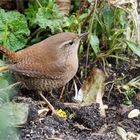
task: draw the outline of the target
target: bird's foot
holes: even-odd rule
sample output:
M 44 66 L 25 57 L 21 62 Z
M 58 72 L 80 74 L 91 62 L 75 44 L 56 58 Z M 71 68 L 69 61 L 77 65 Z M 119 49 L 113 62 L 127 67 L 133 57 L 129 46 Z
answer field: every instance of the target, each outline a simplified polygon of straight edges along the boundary
M 58 110 L 53 111 L 55 110 L 52 111 L 52 115 L 56 115 L 65 120 L 67 119 L 67 115 L 66 112 L 61 109 L 56 109 Z M 44 108 L 39 110 L 38 111 L 38 116 L 41 118 L 45 118 L 45 117 L 48 113 L 50 110 L 49 108 Z
M 56 115 L 64 119 L 68 118 L 67 117 L 66 113 L 61 109 L 57 110 L 55 110 L 53 106 L 51 104 L 44 96 L 42 93 L 43 92 L 39 92 L 40 95 L 44 100 L 47 104 L 48 106 L 48 108 L 45 108 L 38 111 L 38 115 L 41 116 L 46 116 L 49 111 L 53 112 L 52 113 L 52 115 Z
M 38 115 L 40 118 L 44 118 L 48 113 L 49 112 L 49 108 L 43 108 L 38 110 Z
M 47 104 L 49 108 L 52 112 L 52 115 L 55 111 L 55 110 L 53 106 L 51 104 L 45 97 L 42 93 L 41 91 L 38 92 L 39 94 L 42 98 Z

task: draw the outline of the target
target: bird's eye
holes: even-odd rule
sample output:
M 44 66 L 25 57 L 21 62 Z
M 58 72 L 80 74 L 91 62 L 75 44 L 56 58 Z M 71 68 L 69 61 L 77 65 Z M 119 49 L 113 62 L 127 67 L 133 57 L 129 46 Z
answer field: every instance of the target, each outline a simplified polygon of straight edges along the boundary
M 69 42 L 69 45 L 72 45 L 73 44 L 73 40 Z

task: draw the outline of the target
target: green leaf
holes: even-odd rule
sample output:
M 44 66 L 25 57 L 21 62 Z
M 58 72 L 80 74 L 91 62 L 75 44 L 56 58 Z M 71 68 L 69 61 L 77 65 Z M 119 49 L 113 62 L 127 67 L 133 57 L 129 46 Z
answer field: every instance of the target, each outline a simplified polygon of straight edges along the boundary
M 48 27 L 50 28 L 52 33 L 56 32 L 58 30 L 62 30 L 63 17 L 62 15 L 55 4 L 51 5 L 49 1 L 49 3 L 47 7 L 42 7 L 38 9 L 38 11 L 36 15 L 35 23 L 39 25 L 42 28 L 46 29 Z
M 113 18 L 114 18 L 113 11 L 111 8 L 111 6 L 107 5 L 105 5 L 103 9 L 103 20 L 108 34 L 110 34 L 110 32 L 112 28 Z
M 136 54 L 140 57 L 140 45 L 132 41 L 126 40 L 126 42 L 129 48 Z
M 90 39 L 89 41 L 92 48 L 96 55 L 97 54 L 100 52 L 99 43 L 99 39 L 96 35 L 92 35 L 91 34 Z
M 127 16 L 126 12 L 119 8 L 116 8 L 114 12 L 114 18 L 115 16 L 114 23 L 114 24 L 124 29 L 126 26 L 128 22 L 127 20 Z
M 27 104 L 23 103 L 18 103 L 9 102 L 5 103 L 1 103 L 0 106 L 0 139 L 2 140 L 6 140 L 10 139 L 13 140 L 17 140 L 21 139 L 19 137 L 19 132 L 16 127 L 19 126 L 20 126 L 26 123 L 27 122 L 28 112 L 29 108 Z
M 8 85 L 9 87 L 9 84 L 7 80 L 2 77 L 0 77 L 0 99 L 7 100 L 5 99 L 9 99 L 9 97 L 8 92 L 9 94 L 8 90 L 1 90 L 7 87 Z
M 9 84 L 7 80 L 2 78 L 1 76 L 0 78 L 0 89 L 3 88 L 7 87 Z
M 28 7 L 25 11 L 25 14 L 28 21 L 29 19 L 29 24 L 32 28 L 34 24 L 35 26 L 36 15 L 38 11 L 39 6 L 40 7 L 38 3 L 37 2 L 32 0 L 33 1 L 29 1 L 28 3 Z M 42 5 L 40 6 L 47 7 L 47 2 L 48 4 L 47 0 L 39 0 L 39 3 Z
M 16 126 L 21 125 L 26 123 L 28 116 L 28 110 L 29 108 L 27 104 L 23 103 L 15 103 L 10 102 L 3 104 L 0 108 L 0 114 L 5 114 L 7 126 Z
M 3 44 L 4 42 L 4 38 L 5 30 L 7 27 L 6 38 L 6 47 L 10 49 L 16 51 L 14 50 L 20 49 L 24 47 L 27 41 L 27 37 L 29 36 L 30 32 L 28 28 L 27 23 L 25 16 L 21 14 L 18 12 L 14 11 L 6 12 L 2 9 L 0 9 L 0 44 Z M 6 25 L 8 26 L 5 26 Z
M 34 23 L 35 25 L 36 14 L 38 10 L 38 4 L 36 2 L 30 1 L 28 7 L 29 8 L 25 10 L 26 17 L 29 21 L 29 25 L 32 26 L 33 26 Z
M 11 73 L 7 72 L 3 72 L 5 73 L 0 73 L 0 99 L 5 100 L 9 100 L 13 95 L 17 93 L 15 88 L 11 86 L 14 84 L 12 83 L 15 83 L 16 82 L 14 78 L 12 77 Z M 2 61 L 0 61 L 1 65 L 2 63 Z
M 16 33 L 16 35 L 11 33 L 7 36 L 9 37 L 7 40 L 7 48 L 8 48 L 15 51 L 16 50 L 20 49 L 24 47 L 27 41 L 27 40 L 24 36 L 19 34 L 18 37 Z

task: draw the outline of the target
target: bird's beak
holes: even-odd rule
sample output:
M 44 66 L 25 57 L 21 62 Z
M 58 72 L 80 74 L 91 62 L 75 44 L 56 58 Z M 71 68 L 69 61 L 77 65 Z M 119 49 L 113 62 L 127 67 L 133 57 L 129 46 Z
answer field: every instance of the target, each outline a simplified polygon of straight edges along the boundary
M 80 40 L 82 38 L 83 38 L 88 35 L 88 32 L 84 33 L 83 33 L 79 35 Z

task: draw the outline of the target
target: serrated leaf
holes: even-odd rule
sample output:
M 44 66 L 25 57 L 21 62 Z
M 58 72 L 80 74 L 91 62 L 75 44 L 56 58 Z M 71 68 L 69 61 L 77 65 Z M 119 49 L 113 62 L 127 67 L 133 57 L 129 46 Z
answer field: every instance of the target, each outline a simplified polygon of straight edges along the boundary
M 7 43 L 6 44 L 7 48 L 9 48 L 11 50 L 15 51 L 24 47 L 27 41 L 27 39 L 26 39 L 21 35 L 18 36 L 14 34 L 11 33 L 7 36 L 10 38 L 7 39 Z
M 30 32 L 28 28 L 27 23 L 25 16 L 21 14 L 18 12 L 14 11 L 6 12 L 2 9 L 0 9 L 0 32 L 1 30 L 0 35 L 0 43 L 3 44 L 4 42 L 4 34 L 7 27 L 6 42 L 6 47 L 10 49 L 16 51 L 14 50 L 20 49 L 24 47 L 27 41 L 27 37 L 29 36 Z
M 25 10 L 26 17 L 29 21 L 30 26 L 33 26 L 35 23 L 36 18 L 36 14 L 37 14 L 39 6 L 37 2 L 35 1 L 29 1 L 28 7 L 29 8 Z M 42 0 L 40 1 L 39 1 L 42 6 L 45 7 L 47 6 L 47 1 L 46 0 Z
M 97 54 L 100 52 L 99 44 L 99 40 L 97 36 L 96 35 L 92 35 L 91 34 L 90 39 L 89 41 L 92 48 L 96 55 Z
M 128 46 L 133 52 L 139 56 L 140 56 L 140 45 L 132 41 L 128 40 L 126 42 Z
M 53 5 L 48 4 L 48 7 L 43 7 L 39 8 L 37 13 L 36 16 L 35 23 L 37 24 L 42 28 L 50 27 L 48 28 L 50 28 L 52 33 L 54 33 L 56 31 L 61 29 L 63 16 L 62 15 L 54 3 Z
M 38 4 L 37 3 L 32 1 L 32 2 L 29 3 L 28 9 L 25 10 L 25 12 L 26 16 L 29 21 L 30 26 L 31 26 L 35 23 L 36 15 L 36 14 L 38 10 Z

